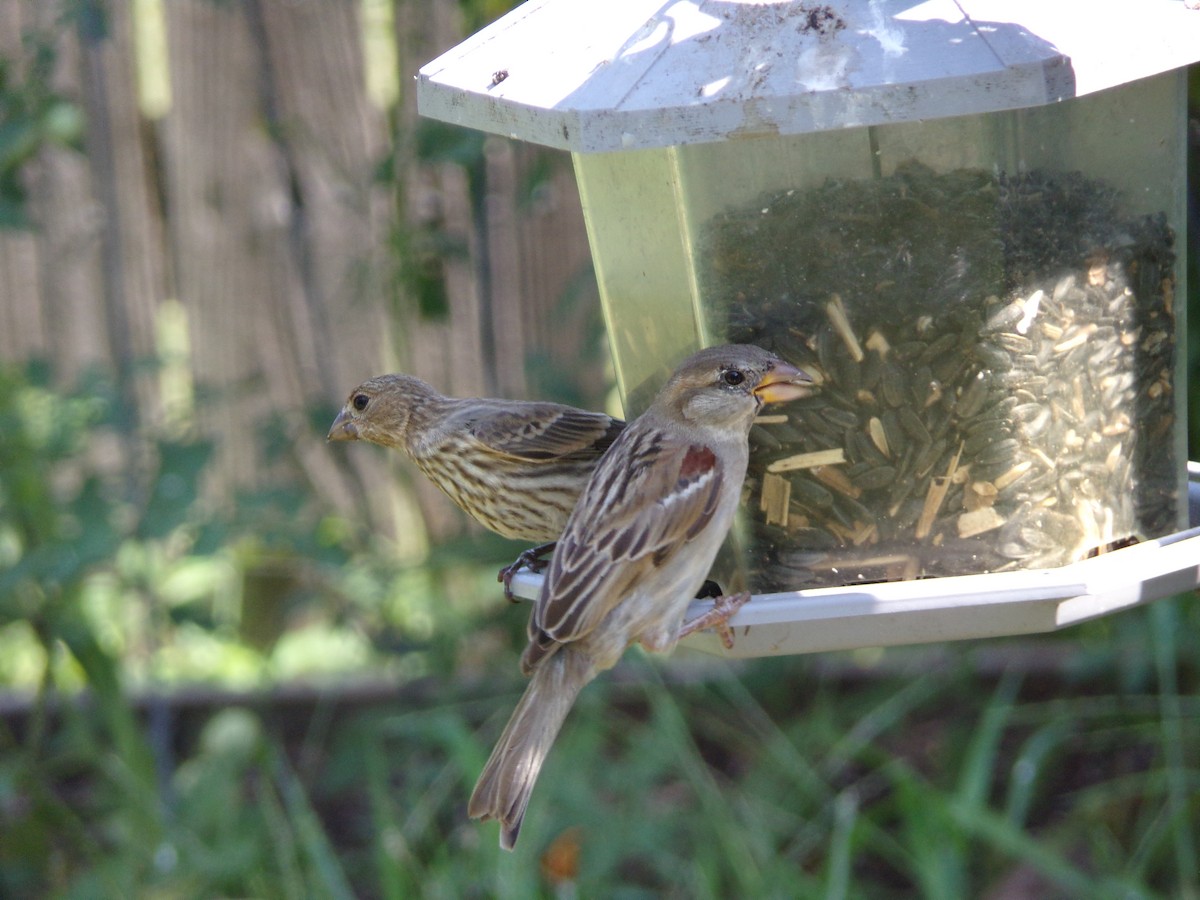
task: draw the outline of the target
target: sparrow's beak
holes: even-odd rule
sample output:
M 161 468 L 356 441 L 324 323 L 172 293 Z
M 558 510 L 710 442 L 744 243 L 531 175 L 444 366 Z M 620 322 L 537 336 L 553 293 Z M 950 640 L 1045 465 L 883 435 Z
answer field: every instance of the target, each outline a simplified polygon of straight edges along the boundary
M 804 371 L 786 362 L 779 361 L 765 374 L 753 393 L 763 403 L 784 402 L 810 396 L 812 392 L 812 378 Z
M 359 438 L 358 429 L 347 408 L 343 408 L 334 421 L 327 435 L 327 441 L 344 441 L 355 440 Z

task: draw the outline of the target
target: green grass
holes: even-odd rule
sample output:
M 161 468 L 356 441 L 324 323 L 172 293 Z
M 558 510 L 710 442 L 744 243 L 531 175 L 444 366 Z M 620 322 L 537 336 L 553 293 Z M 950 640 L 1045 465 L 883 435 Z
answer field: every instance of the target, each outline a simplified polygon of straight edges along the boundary
M 1041 641 L 1063 658 L 1057 671 L 979 673 L 977 651 L 1005 644 L 954 644 L 922 663 L 921 650 L 889 651 L 873 668 L 856 668 L 853 655 L 763 660 L 743 665 L 650 658 L 638 652 L 584 691 L 546 765 L 515 854 L 499 851 L 496 826 L 466 819 L 466 797 L 521 689 L 513 654 L 524 609 L 497 604 L 490 616 L 460 626 L 458 648 L 499 627 L 514 639 L 483 664 L 484 678 L 456 677 L 453 653 L 422 650 L 434 670 L 384 704 L 362 709 L 331 695 L 301 717 L 270 707 L 225 709 L 169 733 L 175 757 L 155 749 L 152 721 L 132 713 L 112 657 L 77 633 L 68 644 L 92 687 L 94 703 L 36 706 L 34 719 L 0 732 L 0 894 L 65 896 L 470 897 L 602 896 L 883 898 L 981 896 L 1012 879 L 1048 897 L 1196 897 L 1196 835 L 1200 806 L 1200 658 L 1196 653 L 1198 603 L 1186 596 Z M 544 875 L 543 856 L 556 841 L 579 851 L 571 888 Z
M 473 781 L 521 686 L 516 679 L 486 693 L 447 685 L 415 708 L 362 714 L 334 745 L 312 789 L 330 805 L 358 796 L 362 810 L 333 824 L 356 891 L 373 897 L 550 896 L 562 891 L 541 874 L 541 855 L 560 837 L 577 843 L 580 855 L 576 886 L 580 896 L 773 897 L 975 897 L 1013 877 L 1036 885 L 1040 896 L 1195 897 L 1194 832 L 1200 804 L 1200 698 L 1163 685 L 1132 693 L 1104 681 L 1079 682 L 1008 672 L 993 679 L 972 673 L 966 645 L 950 653 L 948 667 L 915 678 L 822 678 L 811 660 L 766 660 L 732 671 L 721 663 L 704 680 L 673 683 L 674 663 L 631 658 L 617 673 L 585 690 L 542 775 L 515 854 L 496 848 L 496 826 L 466 821 L 463 807 Z M 1195 680 L 1196 660 L 1177 661 L 1156 641 L 1160 675 L 1175 682 Z M 1195 623 L 1194 605 L 1182 599 L 1129 616 Z M 1175 630 L 1158 626 L 1151 631 L 1164 640 Z

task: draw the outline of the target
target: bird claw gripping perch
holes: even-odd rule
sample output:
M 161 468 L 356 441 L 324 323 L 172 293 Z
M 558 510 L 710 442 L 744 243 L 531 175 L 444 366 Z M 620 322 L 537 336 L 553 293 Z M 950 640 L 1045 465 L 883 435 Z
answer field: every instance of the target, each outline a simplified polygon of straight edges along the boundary
M 556 542 L 548 542 L 528 549 L 522 552 L 513 563 L 499 570 L 497 577 L 497 581 L 503 584 L 505 597 L 511 603 L 517 602 L 517 598 L 513 594 L 511 588 L 511 581 L 520 569 L 527 567 L 534 573 L 541 571 L 549 562 L 543 558 L 554 549 Z
M 736 594 L 719 596 L 715 598 L 711 609 L 686 623 L 681 627 L 677 638 L 681 639 L 697 631 L 713 628 L 717 633 L 726 649 L 732 649 L 734 642 L 734 635 L 727 622 L 738 610 L 750 600 L 751 594 L 747 591 Z

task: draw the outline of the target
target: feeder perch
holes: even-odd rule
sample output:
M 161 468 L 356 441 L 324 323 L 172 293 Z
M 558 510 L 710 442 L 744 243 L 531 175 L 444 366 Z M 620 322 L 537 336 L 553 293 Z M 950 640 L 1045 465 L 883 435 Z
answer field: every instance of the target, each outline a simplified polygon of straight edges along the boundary
M 589 9 L 574 0 L 532 0 L 420 70 L 417 99 L 423 115 L 572 152 L 619 387 L 630 418 L 642 410 L 677 361 L 701 346 L 729 341 L 757 343 L 812 371 L 820 387 L 812 397 L 770 410 L 755 432 L 742 517 L 714 575 L 727 589 L 748 585 L 756 597 L 735 616 L 735 656 L 753 656 L 1048 631 L 1200 585 L 1200 533 L 1190 519 L 1185 437 L 1185 67 L 1200 60 L 1200 13 L 1178 0 L 1060 4 L 1019 0 L 833 3 L 615 0 Z M 523 572 L 512 585 L 519 596 L 535 597 L 540 578 Z M 698 635 L 693 645 L 725 653 L 712 635 Z

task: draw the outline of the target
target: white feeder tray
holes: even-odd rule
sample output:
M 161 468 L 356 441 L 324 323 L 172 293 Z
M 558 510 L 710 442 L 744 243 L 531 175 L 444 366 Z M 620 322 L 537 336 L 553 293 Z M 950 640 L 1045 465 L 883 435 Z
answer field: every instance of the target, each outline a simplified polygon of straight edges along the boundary
M 1200 586 L 1200 464 L 1189 463 L 1189 501 L 1192 529 L 1155 540 L 1144 542 L 1055 569 L 1022 571 L 836 587 L 757 595 L 729 620 L 735 636 L 733 649 L 726 649 L 714 632 L 696 633 L 681 645 L 732 659 L 1050 632 L 1094 618 L 1192 590 Z M 544 576 L 521 570 L 511 582 L 514 596 L 531 600 L 539 594 Z M 686 616 L 690 619 L 711 609 L 711 601 L 695 601 Z

